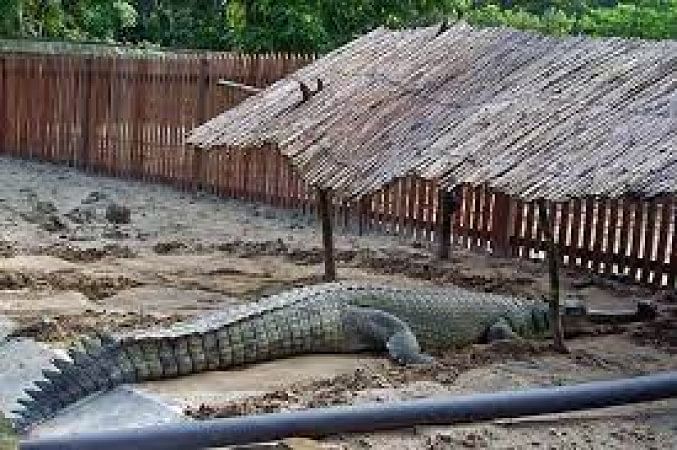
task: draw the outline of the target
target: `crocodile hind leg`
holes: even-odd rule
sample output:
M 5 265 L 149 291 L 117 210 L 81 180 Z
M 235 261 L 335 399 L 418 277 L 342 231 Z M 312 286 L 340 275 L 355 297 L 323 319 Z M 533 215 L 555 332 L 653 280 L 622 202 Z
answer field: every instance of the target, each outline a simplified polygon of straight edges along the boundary
M 358 307 L 353 307 L 346 310 L 343 317 L 344 332 L 347 340 L 347 346 L 346 350 L 355 352 L 373 350 L 387 350 L 391 359 L 401 364 L 429 364 L 435 360 L 429 355 L 422 353 L 416 337 L 407 324 L 397 317 L 381 310 Z
M 518 340 L 519 338 L 518 334 L 514 331 L 510 324 L 504 319 L 500 319 L 488 328 L 486 337 L 487 343 L 492 343 L 500 341 L 511 341 Z

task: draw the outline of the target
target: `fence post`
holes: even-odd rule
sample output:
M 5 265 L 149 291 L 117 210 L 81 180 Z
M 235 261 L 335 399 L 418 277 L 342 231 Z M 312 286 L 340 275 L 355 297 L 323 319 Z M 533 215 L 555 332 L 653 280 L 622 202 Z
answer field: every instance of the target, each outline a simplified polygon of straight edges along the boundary
M 509 257 L 511 252 L 510 249 L 510 241 L 511 215 L 510 206 L 511 202 L 510 196 L 502 192 L 495 192 L 494 197 L 494 206 L 492 218 L 492 252 L 494 256 L 505 257 Z
M 438 231 L 439 229 L 437 256 L 440 259 L 448 259 L 449 257 L 451 241 L 451 235 L 452 215 L 456 209 L 455 201 L 453 192 L 447 190 L 447 189 L 440 187 L 438 191 L 438 197 L 436 217 L 438 222 Z
M 317 189 L 317 195 L 318 205 L 322 229 L 322 233 L 324 253 L 324 266 L 325 272 L 324 277 L 325 281 L 334 281 L 336 278 L 336 272 L 334 256 L 332 220 L 332 205 L 331 194 L 328 189 Z
M 543 231 L 547 247 L 547 257 L 549 266 L 550 286 L 550 316 L 552 327 L 553 341 L 554 349 L 559 352 L 566 353 L 567 351 L 564 342 L 564 336 L 560 312 L 560 291 L 559 268 L 559 260 L 558 249 L 554 241 L 554 208 L 552 208 L 552 203 L 541 199 L 539 202 L 538 212 L 540 225 Z

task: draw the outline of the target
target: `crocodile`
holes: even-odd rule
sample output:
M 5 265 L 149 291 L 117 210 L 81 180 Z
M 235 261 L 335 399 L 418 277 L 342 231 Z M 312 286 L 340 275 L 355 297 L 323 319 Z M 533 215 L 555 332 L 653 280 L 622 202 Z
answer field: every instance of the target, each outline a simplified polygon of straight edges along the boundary
M 350 282 L 334 282 L 298 288 L 263 298 L 256 302 L 232 307 L 175 324 L 167 328 L 88 336 L 69 349 L 68 357 L 52 359 L 53 367 L 43 370 L 44 379 L 34 381 L 35 386 L 25 390 L 26 397 L 17 400 L 21 407 L 14 411 L 14 428 L 24 434 L 34 425 L 53 417 L 63 408 L 95 392 L 110 389 L 121 384 L 175 377 L 211 370 L 221 370 L 262 361 L 309 353 L 387 352 L 390 358 L 400 364 L 427 364 L 435 361 L 429 353 L 457 348 L 474 343 L 519 337 L 535 338 L 548 336 L 550 327 L 547 303 L 541 301 L 470 291 L 456 287 L 400 287 Z

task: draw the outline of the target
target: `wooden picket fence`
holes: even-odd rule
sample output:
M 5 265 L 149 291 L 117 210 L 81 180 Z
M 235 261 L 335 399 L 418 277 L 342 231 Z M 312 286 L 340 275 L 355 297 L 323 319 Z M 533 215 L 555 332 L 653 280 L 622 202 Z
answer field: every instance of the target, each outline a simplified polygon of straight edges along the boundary
M 215 85 L 220 77 L 262 88 L 314 59 L 306 56 L 274 55 L 253 56 L 228 54 L 204 55 L 183 54 L 149 58 L 107 56 L 16 54 L 0 54 L 0 154 L 67 164 L 96 173 L 168 183 L 183 189 L 201 189 L 223 197 L 262 202 L 315 215 L 315 194 L 277 150 L 269 146 L 253 148 L 224 148 L 205 153 L 184 145 L 185 134 L 196 125 L 243 100 L 248 94 L 234 88 Z M 556 238 L 563 264 L 606 275 L 615 275 L 653 286 L 674 288 L 677 273 L 676 198 L 650 199 L 583 199 L 552 205 Z M 545 245 L 538 218 L 538 204 L 522 202 L 484 187 L 463 186 L 456 191 L 459 207 L 452 217 L 451 242 L 456 245 L 509 257 L 543 258 Z M 406 176 L 355 202 L 334 197 L 334 223 L 345 232 L 390 234 L 432 245 L 439 240 L 440 193 L 435 181 Z
M 575 199 L 567 202 L 553 203 L 548 206 L 554 221 L 554 238 L 559 250 L 562 264 L 602 275 L 615 276 L 631 281 L 661 287 L 675 288 L 677 272 L 677 201 L 674 196 L 647 200 L 625 197 L 620 199 Z M 455 245 L 487 252 L 499 256 L 544 259 L 546 246 L 543 229 L 538 219 L 540 203 L 536 202 L 523 202 L 482 186 L 464 186 L 457 189 L 458 209 L 452 216 L 451 242 Z M 439 238 L 439 192 L 433 181 L 409 177 L 400 179 L 363 201 L 365 205 L 341 216 L 357 215 L 361 231 L 394 234 L 424 242 L 435 243 Z
M 312 56 L 286 55 L 196 54 L 167 54 L 151 57 L 96 55 L 2 53 L 0 59 L 0 152 L 14 156 L 64 163 L 87 170 L 113 176 L 134 177 L 146 180 L 188 184 L 191 177 L 192 150 L 184 147 L 185 136 L 192 128 L 219 113 L 237 104 L 250 94 L 236 88 L 217 85 L 217 80 L 222 78 L 253 86 L 264 87 L 312 61 Z
M 660 287 L 674 287 L 677 273 L 677 201 L 673 196 L 648 200 L 628 198 L 614 199 L 577 199 L 562 203 L 552 203 L 550 213 L 554 218 L 554 239 L 559 248 L 562 264 L 604 275 L 615 275 L 627 280 Z M 271 146 L 253 148 L 226 148 L 198 155 L 194 174 L 200 188 L 221 196 L 265 203 L 288 209 L 296 209 L 308 214 L 316 214 L 315 194 L 291 167 L 286 158 Z M 545 239 L 538 218 L 539 206 L 538 202 L 523 202 L 482 186 L 476 187 L 464 186 L 455 191 L 460 206 L 452 216 L 452 244 L 501 256 L 540 259 L 545 257 Z M 415 177 L 399 178 L 374 194 L 349 202 L 335 196 L 333 220 L 341 231 L 359 234 L 389 234 L 428 245 L 439 244 L 439 219 L 440 193 L 436 182 Z

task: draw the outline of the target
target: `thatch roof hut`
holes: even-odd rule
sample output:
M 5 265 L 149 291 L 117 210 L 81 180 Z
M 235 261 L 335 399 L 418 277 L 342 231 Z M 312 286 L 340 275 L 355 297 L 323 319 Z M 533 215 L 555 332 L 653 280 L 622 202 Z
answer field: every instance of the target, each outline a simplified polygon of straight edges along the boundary
M 501 191 L 527 199 L 598 196 L 615 197 L 628 193 L 648 197 L 677 192 L 677 117 L 670 115 L 677 98 L 677 42 L 577 37 L 559 38 L 500 28 L 479 30 L 460 24 L 439 35 L 437 27 L 403 31 L 375 30 L 315 62 L 194 130 L 188 143 L 205 149 L 273 144 L 312 185 L 330 188 L 352 198 L 370 192 L 408 173 L 438 181 L 447 188 L 462 184 L 486 184 Z M 298 80 L 313 88 L 318 78 L 322 80 L 323 91 L 303 102 Z
M 209 152 L 260 149 L 282 158 L 311 186 L 351 200 L 370 198 L 368 221 L 372 224 L 392 223 L 399 234 L 410 229 L 422 231 L 425 238 L 448 242 L 449 228 L 464 230 L 468 245 L 487 246 L 500 253 L 527 256 L 544 248 L 544 225 L 537 222 L 547 207 L 553 220 L 550 232 L 568 262 L 599 272 L 628 274 L 634 279 L 673 286 L 677 277 L 676 195 L 677 191 L 677 41 L 651 41 L 612 38 L 554 37 L 502 28 L 476 29 L 460 23 L 443 32 L 438 26 L 402 31 L 378 29 L 325 56 L 192 131 L 187 143 Z M 450 226 L 443 193 L 463 187 L 463 203 Z M 559 201 L 558 205 L 536 205 L 538 198 Z M 319 79 L 322 89 L 310 96 Z

